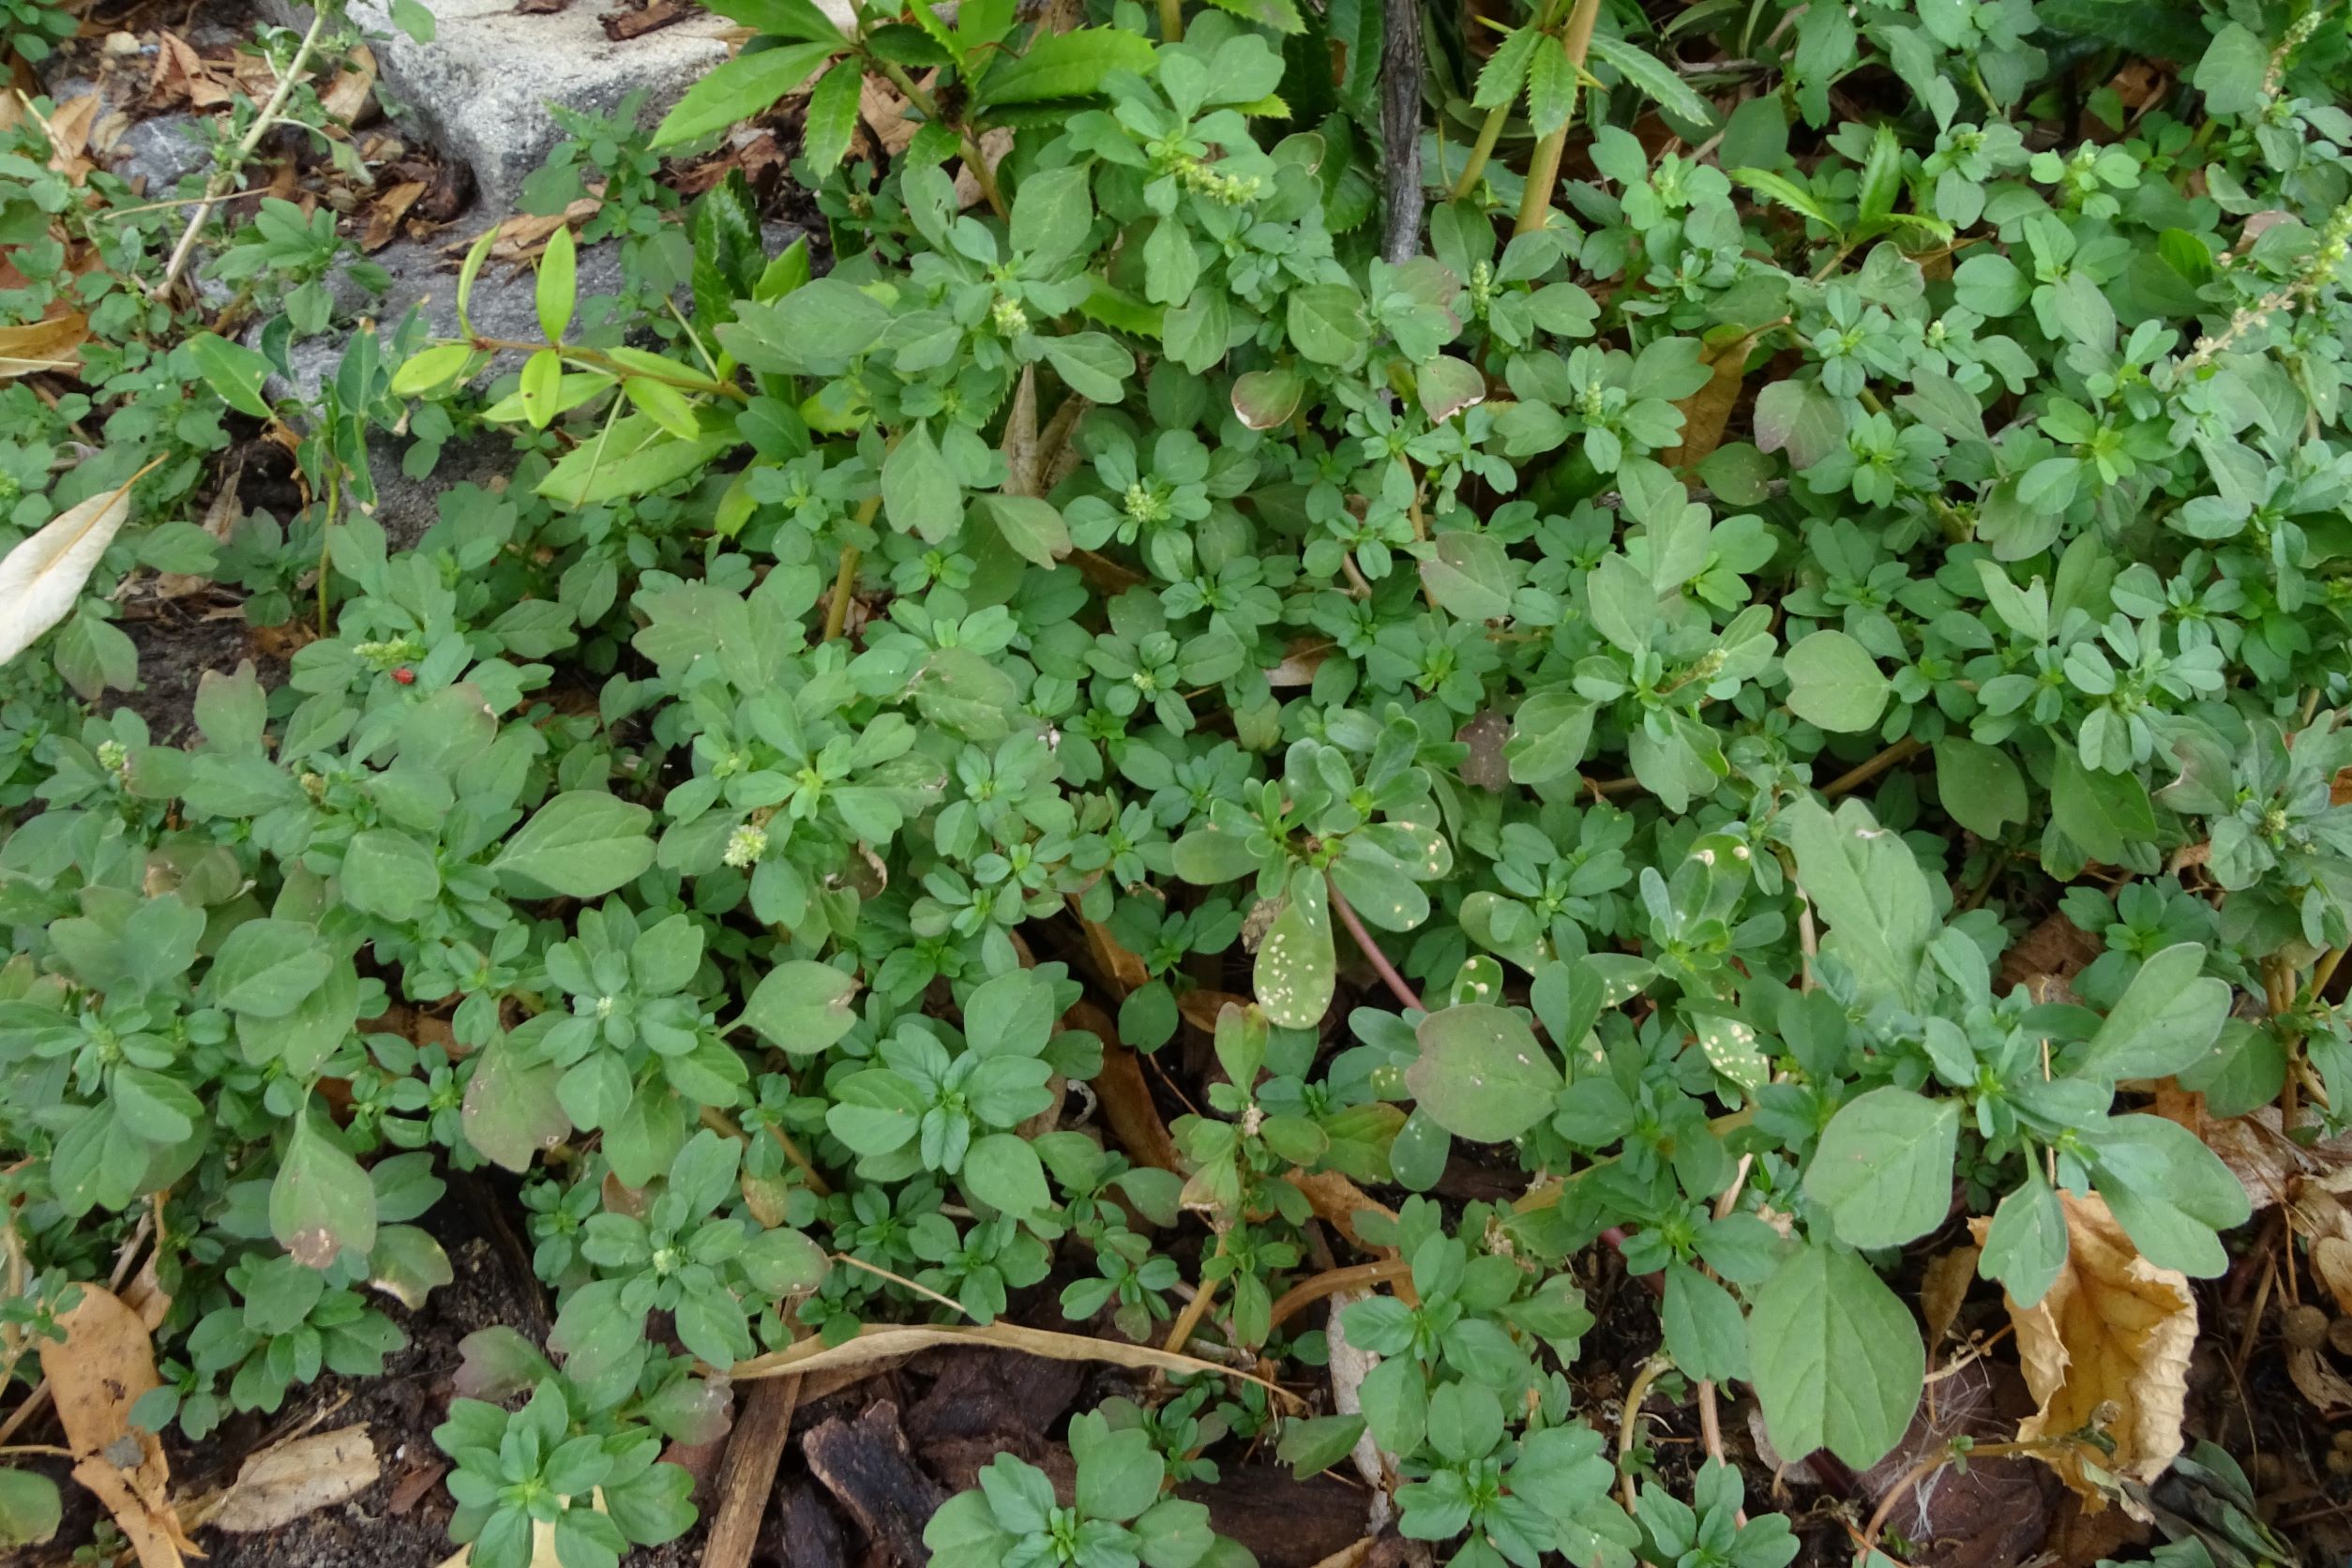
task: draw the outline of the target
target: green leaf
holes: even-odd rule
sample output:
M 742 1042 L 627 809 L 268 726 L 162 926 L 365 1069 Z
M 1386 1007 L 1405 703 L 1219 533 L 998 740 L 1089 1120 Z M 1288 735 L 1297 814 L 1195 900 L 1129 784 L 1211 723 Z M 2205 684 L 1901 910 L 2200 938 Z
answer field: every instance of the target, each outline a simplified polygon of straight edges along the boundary
M 1360 1413 L 1315 1417 L 1296 1417 L 1284 1421 L 1275 1454 L 1278 1461 L 1290 1467 L 1295 1480 L 1305 1481 L 1330 1468 L 1350 1453 L 1367 1425 Z
M 841 47 L 845 41 L 839 25 L 812 0 L 717 0 L 707 8 L 764 34 Z
M 1591 54 L 1615 68 L 1625 81 L 1670 115 L 1695 128 L 1712 128 L 1717 119 L 1711 105 L 1684 83 L 1673 69 L 1636 45 L 1606 33 L 1595 32 L 1589 42 Z
M 579 898 L 597 898 L 634 879 L 652 864 L 655 846 L 647 832 L 653 814 L 646 808 L 602 792 L 583 790 L 558 794 L 542 807 L 507 842 L 491 866 L 508 890 L 525 897 L 560 894 Z
M 1284 34 L 1297 34 L 1305 31 L 1305 24 L 1292 0 L 1209 0 L 1214 5 L 1255 24 Z
M 1750 1365 L 1746 1321 L 1736 1298 L 1725 1287 L 1688 1265 L 1678 1260 L 1667 1265 L 1661 1311 L 1665 1347 L 1685 1376 L 1720 1381 L 1747 1379 Z
M 720 64 L 686 92 L 661 122 L 652 140 L 656 147 L 674 146 L 723 129 L 761 113 L 802 87 L 811 75 L 843 47 L 837 32 L 836 38 L 739 54 Z
M 2152 840 L 2157 833 L 2154 813 L 2146 787 L 2132 774 L 2112 774 L 2084 768 L 2072 743 L 2057 748 L 2051 792 L 2052 819 L 2058 827 L 2093 860 L 2113 865 L 2123 861 L 2131 844 Z
M 1001 535 L 1018 555 L 1039 566 L 1049 568 L 1072 550 L 1072 541 L 1061 513 L 1048 502 L 1032 497 L 992 495 L 984 498 L 984 505 Z
M 1904 1088 L 1890 1086 L 1869 1091 L 1844 1105 L 1824 1130 L 1802 1182 L 1808 1197 L 1831 1209 L 1838 1236 L 1849 1245 L 1865 1249 L 1901 1245 L 1942 1225 L 1951 1208 L 1960 1104 L 1956 1099 L 1931 1100 Z
M 1787 207 L 1835 232 L 1836 227 L 1828 213 L 1806 188 L 1785 176 L 1761 168 L 1736 168 L 1729 172 L 1732 178 L 1766 199 Z
M 2033 1307 L 2047 1294 L 2068 1257 L 2069 1244 L 2064 1216 L 2057 1195 L 2044 1178 L 2036 1157 L 2026 1159 L 2026 1183 L 1999 1201 L 1986 1233 L 1978 1270 L 1983 1278 L 1998 1281 L 2019 1306 Z
M 1352 363 L 1364 354 L 1371 332 L 1362 300 L 1352 286 L 1342 283 L 1316 283 L 1293 289 L 1288 296 L 1287 322 L 1291 343 L 1303 356 L 1319 364 L 1342 366 Z
M 1134 356 L 1106 334 L 1083 332 L 1045 339 L 1046 357 L 1072 391 L 1104 406 L 1117 403 L 1124 397 L 1124 381 L 1135 373 Z
M 345 901 L 355 909 L 399 923 L 418 917 L 433 905 L 442 884 L 432 852 L 405 833 L 372 828 L 354 834 L 345 852 L 339 884 Z
M 365 1255 L 373 1250 L 376 1235 L 376 1194 L 367 1172 L 306 1113 L 297 1116 L 284 1158 L 270 1188 L 268 1208 L 272 1234 L 294 1259 L 311 1269 L 325 1270 L 346 1250 Z
M 696 202 L 690 217 L 694 254 L 689 277 L 698 333 L 705 335 L 733 319 L 736 301 L 752 296 L 767 261 L 755 195 L 740 170 L 732 170 Z M 673 431 L 690 439 L 696 432 L 690 430 Z
M 1512 1009 L 1483 1003 L 1449 1007 L 1426 1016 L 1415 1031 L 1420 1053 L 1405 1071 L 1406 1082 L 1423 1109 L 1449 1133 L 1479 1142 L 1507 1142 L 1548 1116 L 1565 1079 L 1523 1017 Z
M 856 128 L 864 78 L 863 65 L 853 59 L 846 59 L 831 68 L 811 92 L 804 115 L 804 143 L 808 158 L 819 174 L 829 174 L 839 165 L 851 143 Z
M 1028 1141 L 1011 1133 L 997 1133 L 974 1140 L 966 1154 L 960 1179 L 973 1199 L 1016 1218 L 1029 1218 L 1050 1206 L 1051 1199 L 1039 1157 Z
M 462 1128 L 470 1144 L 489 1160 L 511 1171 L 525 1171 L 538 1154 L 560 1144 L 573 1130 L 556 1092 L 563 1071 L 552 1063 L 533 1060 L 502 1031 L 475 1060 L 461 1105 Z
M 2029 808 L 2026 782 L 2016 761 L 2004 752 L 1960 735 L 1950 735 L 1936 743 L 1935 751 L 1937 795 L 1945 809 L 1961 825 L 1985 838 L 1998 838 L 2004 824 L 2026 822 Z
M 1005 106 L 1094 96 L 1102 91 L 1105 79 L 1113 71 L 1147 74 L 1154 64 L 1153 45 L 1144 35 L 1116 26 L 1081 28 L 1063 33 L 1042 33 L 1018 56 L 998 55 L 998 62 L 980 81 L 978 93 L 984 106 Z
M 550 235 L 537 264 L 535 293 L 536 314 L 546 339 L 552 344 L 561 342 L 576 306 L 577 266 L 576 244 L 568 225 L 559 225 Z
M 1849 1250 L 1817 1242 L 1788 1258 L 1756 1294 L 1748 1322 L 1753 1381 L 1775 1449 L 1792 1458 L 1825 1447 L 1850 1468 L 1865 1470 L 1892 1450 L 1908 1425 L 1924 1386 L 1924 1348 L 1912 1314 L 1862 1259 Z
M 535 429 L 545 430 L 562 410 L 565 379 L 562 356 L 553 349 L 541 349 L 529 355 L 519 376 L 518 394 L 524 415 Z
M 2208 952 L 2199 942 L 2182 942 L 2162 949 L 2145 962 L 2091 1039 L 2076 1072 L 2109 1080 L 2164 1078 L 2183 1071 L 2202 1060 L 2218 1037 L 2232 1005 L 2232 992 L 2226 982 L 2202 974 Z
M 54 1536 L 63 1517 L 61 1497 L 56 1483 L 46 1476 L 20 1469 L 0 1469 L 0 1545 L 31 1545 L 48 1542 Z
M 833 967 L 809 960 L 794 959 L 779 964 L 764 975 L 747 1002 L 738 1023 L 749 1026 L 771 1043 L 794 1055 L 812 1055 L 836 1044 L 855 1023 L 858 1017 L 851 1003 L 859 987 L 855 977 Z
M 264 421 L 272 417 L 272 409 L 261 391 L 273 368 L 270 361 L 260 354 L 206 331 L 188 337 L 186 346 L 205 384 L 232 408 Z
M 1870 729 L 1883 713 L 1892 685 L 1872 657 L 1854 638 L 1840 629 L 1822 629 L 1812 633 L 1788 649 L 1783 664 L 1791 684 L 1787 705 L 1802 718 L 1830 731 L 1849 732 Z
M 1831 928 L 1821 947 L 1844 959 L 1869 994 L 1892 997 L 1909 1004 L 1916 1003 L 1919 969 L 1931 933 L 1933 902 L 1925 876 L 1902 837 L 1879 825 L 1862 802 L 1847 799 L 1834 816 L 1815 801 L 1802 801 L 1787 814 L 1802 887 Z
M 2257 113 L 2265 104 L 2270 55 L 2269 45 L 2237 21 L 2225 23 L 2209 44 L 2193 75 L 2193 84 L 2204 96 L 2207 111 L 2214 115 L 2242 116 Z
M 219 948 L 205 981 L 216 1003 L 230 1010 L 269 1019 L 287 1017 L 325 980 L 335 961 L 313 927 L 294 921 L 267 918 L 246 921 L 231 930 Z
M 890 310 L 867 293 L 837 277 L 812 280 L 776 299 L 737 307 L 735 321 L 714 330 L 719 343 L 746 367 L 764 372 L 796 375 L 836 376 L 847 369 L 853 359 L 871 346 L 890 322 Z
M 2244 1187 L 2212 1150 L 2192 1131 L 2166 1118 L 2147 1113 L 2114 1117 L 2084 1135 L 2092 1151 L 2094 1185 L 2148 1262 L 2201 1278 L 2216 1277 L 2226 1271 L 2230 1259 L 2216 1232 L 2233 1229 L 2250 1218 L 2251 1205 Z
M 711 461 L 741 444 L 733 433 L 715 433 L 695 441 L 680 441 L 651 418 L 640 414 L 616 420 L 607 432 L 583 441 L 560 460 L 538 484 L 535 493 L 560 507 L 581 507 L 648 493 L 701 473 Z
M 1290 875 L 1288 898 L 1257 952 L 1252 988 L 1269 1018 L 1276 1027 L 1308 1029 L 1318 1026 L 1331 1003 L 1335 988 L 1335 958 L 1322 873 L 1304 867 Z
M 823 1248 L 801 1231 L 779 1227 L 753 1237 L 737 1259 L 738 1265 L 754 1287 L 773 1297 L 816 1289 L 829 1273 L 831 1262 Z
M 1508 617 L 1518 574 L 1502 542 L 1488 534 L 1455 529 L 1439 535 L 1433 542 L 1433 556 L 1419 563 L 1423 585 L 1444 610 L 1461 619 L 1473 622 L 1498 621 Z
M 439 388 L 459 375 L 470 362 L 474 351 L 466 343 L 447 343 L 426 348 L 403 360 L 391 379 L 391 392 L 398 397 L 420 396 Z
M 882 463 L 882 487 L 884 513 L 891 527 L 936 544 L 952 537 L 961 526 L 964 507 L 963 490 L 925 425 L 917 424 L 906 431 Z

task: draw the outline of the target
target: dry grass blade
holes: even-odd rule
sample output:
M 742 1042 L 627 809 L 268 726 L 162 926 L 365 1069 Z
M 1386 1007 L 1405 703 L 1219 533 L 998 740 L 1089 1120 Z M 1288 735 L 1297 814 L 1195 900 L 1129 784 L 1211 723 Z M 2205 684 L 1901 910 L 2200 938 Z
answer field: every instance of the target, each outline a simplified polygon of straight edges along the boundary
M 1250 1382 L 1296 1404 L 1297 1396 L 1266 1380 L 1201 1359 L 1147 1347 L 999 1322 L 986 1325 L 948 1326 L 867 1325 L 855 1338 L 833 1348 L 813 1337 L 787 1349 L 734 1364 L 731 1376 L 739 1380 L 871 1365 L 929 1348 L 951 1345 L 981 1345 L 1061 1361 L 1094 1362 L 1187 1375 L 1208 1373 Z
M 64 511 L 0 560 L 0 665 L 9 661 L 68 615 L 94 569 L 128 516 L 130 489 L 145 470 L 118 490 L 91 497 Z

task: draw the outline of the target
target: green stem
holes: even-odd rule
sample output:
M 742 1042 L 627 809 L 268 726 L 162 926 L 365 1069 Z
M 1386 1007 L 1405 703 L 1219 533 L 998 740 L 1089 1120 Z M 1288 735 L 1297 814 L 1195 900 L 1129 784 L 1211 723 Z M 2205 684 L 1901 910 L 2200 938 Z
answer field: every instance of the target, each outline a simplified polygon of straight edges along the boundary
M 1560 126 L 1540 142 L 1531 158 L 1515 234 L 1522 234 L 1537 232 L 1545 226 L 1568 134 L 1575 123 L 1580 83 L 1598 10 L 1598 0 L 1578 0 L 1569 18 L 1562 43 L 1572 75 L 1567 113 Z
M 1164 42 L 1182 42 L 1184 35 L 1181 0 L 1158 0 L 1158 12 Z
M 947 126 L 959 136 L 960 155 L 994 214 L 1001 219 L 1009 219 L 1009 210 L 995 178 L 994 173 L 973 138 L 955 127 L 933 98 L 895 63 L 869 53 L 865 57 L 868 66 L 880 71 L 927 120 Z

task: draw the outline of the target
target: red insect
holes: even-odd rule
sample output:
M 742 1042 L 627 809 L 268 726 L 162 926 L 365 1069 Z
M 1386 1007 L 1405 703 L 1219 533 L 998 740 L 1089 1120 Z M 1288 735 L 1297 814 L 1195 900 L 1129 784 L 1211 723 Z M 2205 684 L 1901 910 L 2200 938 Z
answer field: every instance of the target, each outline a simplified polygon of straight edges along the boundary
M 414 671 L 406 667 L 400 667 L 392 671 L 392 678 L 399 684 L 405 686 L 413 685 L 416 678 Z

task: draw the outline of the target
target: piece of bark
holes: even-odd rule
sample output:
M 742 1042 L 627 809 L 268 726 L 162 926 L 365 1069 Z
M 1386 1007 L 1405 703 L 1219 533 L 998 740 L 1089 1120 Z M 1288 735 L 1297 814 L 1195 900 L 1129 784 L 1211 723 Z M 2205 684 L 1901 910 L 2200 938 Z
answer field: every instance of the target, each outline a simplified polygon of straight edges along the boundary
M 1392 265 L 1401 265 L 1418 253 L 1423 205 L 1421 136 L 1424 58 L 1423 20 L 1420 0 L 1392 0 L 1384 8 L 1382 59 L 1380 73 L 1380 118 L 1384 150 L 1383 188 L 1383 258 Z
M 811 1474 L 829 1491 L 885 1560 L 912 1568 L 927 1563 L 928 1555 L 922 1543 L 923 1529 L 949 1495 L 915 1464 L 894 1403 L 882 1401 L 871 1405 L 852 1421 L 832 1419 L 802 1437 L 802 1451 Z
M 1363 1538 L 1367 1521 L 1367 1494 L 1326 1472 L 1302 1484 L 1284 1466 L 1246 1465 L 1227 1468 L 1217 1484 L 1190 1483 L 1177 1492 L 1209 1506 L 1214 1530 L 1249 1548 L 1261 1568 L 1309 1568 Z
M 800 1379 L 790 1377 L 757 1381 L 742 1402 L 715 1485 L 718 1504 L 701 1559 L 702 1568 L 745 1568 L 750 1563 L 799 1395 Z
M 765 1517 L 756 1560 L 761 1568 L 848 1568 L 849 1560 L 841 1523 L 822 1492 L 807 1479 L 796 1475 L 787 1479 L 779 1487 L 777 1504 Z
M 918 1451 L 938 1442 L 960 1439 L 1025 1437 L 1040 1440 L 1077 1397 L 1087 1370 L 1080 1364 L 1013 1353 L 957 1349 L 938 1354 L 940 1373 L 927 1394 L 907 1410 L 902 1429 Z
M 671 24 L 688 15 L 688 7 L 677 0 L 653 0 L 641 9 L 625 10 L 600 17 L 600 23 L 608 37 L 617 41 L 626 41 Z

